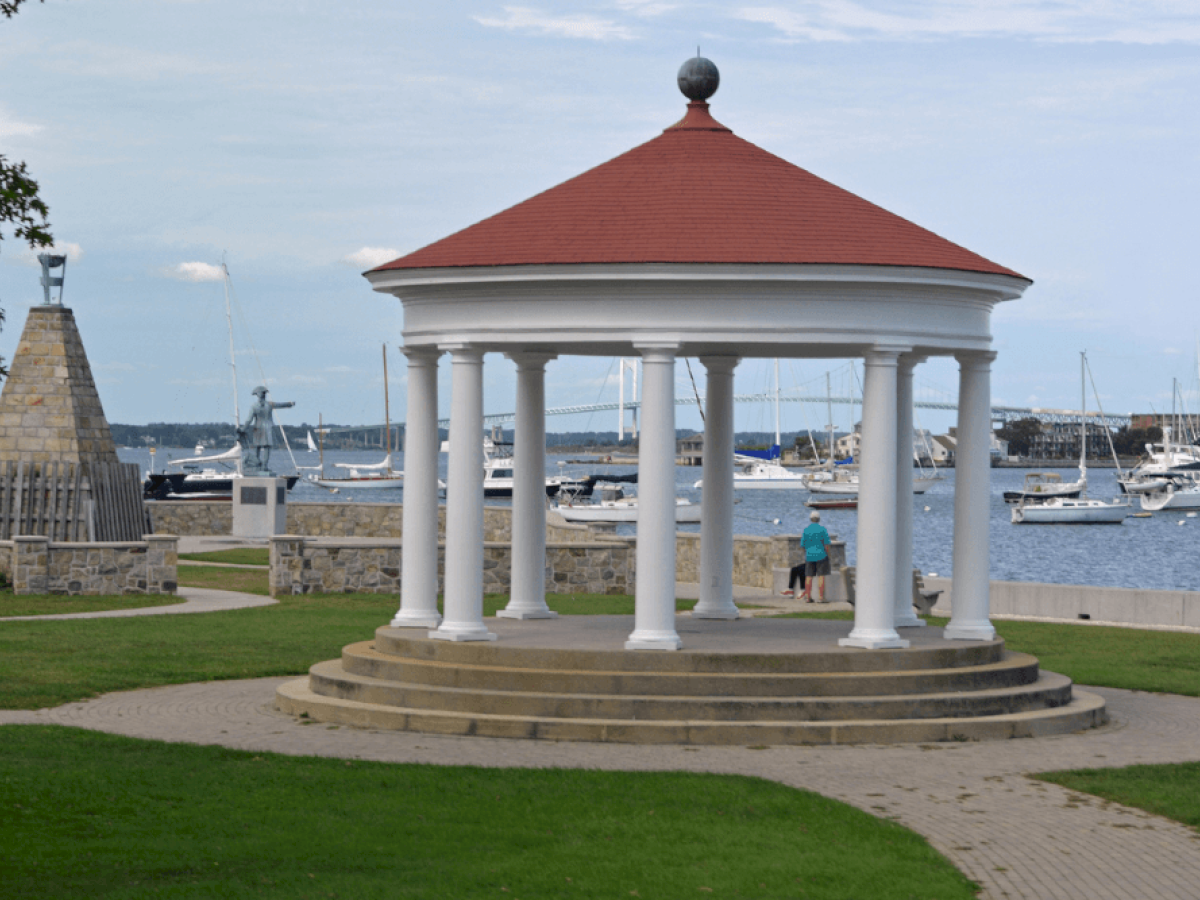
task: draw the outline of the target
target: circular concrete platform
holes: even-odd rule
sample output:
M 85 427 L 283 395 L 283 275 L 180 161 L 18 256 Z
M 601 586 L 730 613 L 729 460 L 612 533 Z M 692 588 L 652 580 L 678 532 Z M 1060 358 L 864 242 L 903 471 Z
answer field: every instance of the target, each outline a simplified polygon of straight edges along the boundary
M 746 618 L 731 622 L 677 617 L 676 626 L 686 649 L 674 652 L 620 650 L 634 623 L 631 616 L 566 616 L 548 620 L 487 620 L 496 642 L 452 642 L 429 639 L 425 630 L 380 627 L 373 640 L 347 646 L 341 659 L 314 665 L 308 677 L 282 685 L 276 703 L 285 712 L 333 723 L 422 732 L 625 743 L 788 744 L 983 740 L 1071 732 L 1105 722 L 1103 700 L 1074 689 L 1066 677 L 1039 670 L 1035 657 L 1007 652 L 1002 641 L 947 641 L 939 628 L 904 629 L 911 647 L 897 650 L 864 650 L 837 646 L 852 624 L 835 620 Z

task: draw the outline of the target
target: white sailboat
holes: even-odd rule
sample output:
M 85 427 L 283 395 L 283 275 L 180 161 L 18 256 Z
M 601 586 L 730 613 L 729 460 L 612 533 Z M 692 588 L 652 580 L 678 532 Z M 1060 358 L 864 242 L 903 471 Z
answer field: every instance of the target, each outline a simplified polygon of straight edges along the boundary
M 403 488 L 403 472 L 392 469 L 392 457 L 386 345 L 383 344 L 383 357 L 386 446 L 386 456 L 381 462 L 374 464 L 346 463 L 335 463 L 333 467 L 346 470 L 347 474 L 330 478 L 324 475 L 323 452 L 324 429 L 320 425 L 318 430 L 321 434 L 321 463 L 317 474 L 309 476 L 309 480 L 318 486 L 332 490 L 385 490 Z M 308 437 L 311 445 L 312 439 L 311 432 Z
M 1110 502 L 1088 499 L 1086 491 L 1086 428 L 1086 353 L 1081 353 L 1081 437 L 1080 476 L 1081 492 L 1077 498 L 1057 496 L 1039 500 L 1026 496 L 1011 510 L 1011 521 L 1015 524 L 1121 524 L 1130 512 L 1131 504 L 1128 499 L 1116 498 Z
M 636 523 L 638 518 L 638 497 L 625 496 L 620 488 L 606 487 L 601 489 L 599 498 L 580 500 L 565 493 L 550 508 L 569 522 L 586 523 L 593 522 L 616 523 Z M 676 498 L 676 523 L 700 523 L 701 506 L 683 498 Z
M 735 489 L 778 490 L 805 489 L 809 476 L 807 472 L 791 470 L 783 466 L 776 460 L 767 460 L 735 453 L 734 459 L 736 468 L 733 474 L 733 485 Z M 774 373 L 774 396 L 775 446 L 780 447 L 781 440 L 779 362 L 776 358 Z M 695 489 L 703 489 L 703 478 L 694 483 Z

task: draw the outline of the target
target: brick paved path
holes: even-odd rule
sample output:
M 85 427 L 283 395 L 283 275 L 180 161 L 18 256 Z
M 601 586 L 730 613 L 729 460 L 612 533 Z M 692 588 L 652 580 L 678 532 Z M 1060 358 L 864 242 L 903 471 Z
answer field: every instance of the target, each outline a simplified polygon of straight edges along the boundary
M 1122 766 L 1135 763 L 1200 760 L 1200 699 L 1093 688 L 1106 698 L 1113 725 L 1089 733 L 1009 742 L 839 747 L 706 748 L 553 743 L 376 732 L 297 722 L 272 710 L 274 687 L 286 679 L 258 679 L 161 688 L 108 695 L 94 701 L 34 712 L 0 712 L 0 723 L 57 723 L 150 739 L 221 745 L 248 750 L 400 762 L 518 767 L 578 767 L 633 770 L 673 769 L 749 774 L 816 791 L 901 823 L 923 835 L 983 889 L 982 898 L 1125 900 L 1200 897 L 1200 834 L 1166 820 L 1028 779 L 1025 772 L 1082 767 Z

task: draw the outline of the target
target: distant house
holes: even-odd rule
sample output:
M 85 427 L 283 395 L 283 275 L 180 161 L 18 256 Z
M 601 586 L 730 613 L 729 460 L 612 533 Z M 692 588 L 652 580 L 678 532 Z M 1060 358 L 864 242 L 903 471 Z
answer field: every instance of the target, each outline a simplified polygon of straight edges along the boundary
M 704 437 L 704 433 L 697 433 L 677 441 L 677 450 L 678 464 L 682 465 L 697 466 L 702 465 Z
M 932 440 L 932 453 L 934 461 L 940 463 L 953 463 L 957 447 L 957 440 L 955 436 L 948 434 L 934 436 Z

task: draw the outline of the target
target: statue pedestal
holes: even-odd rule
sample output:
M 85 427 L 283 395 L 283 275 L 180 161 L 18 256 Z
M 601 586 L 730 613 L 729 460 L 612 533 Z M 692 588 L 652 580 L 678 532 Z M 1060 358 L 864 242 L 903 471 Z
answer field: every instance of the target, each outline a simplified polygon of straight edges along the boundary
M 280 477 L 247 477 L 233 481 L 233 499 L 232 534 L 239 537 L 254 538 L 265 538 L 286 533 L 286 511 L 287 479 Z

